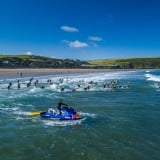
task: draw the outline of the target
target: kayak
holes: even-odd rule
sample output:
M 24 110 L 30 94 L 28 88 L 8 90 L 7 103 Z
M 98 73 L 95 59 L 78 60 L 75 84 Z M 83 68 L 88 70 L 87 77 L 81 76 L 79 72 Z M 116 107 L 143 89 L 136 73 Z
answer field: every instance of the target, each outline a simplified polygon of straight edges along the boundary
M 29 115 L 31 116 L 35 116 L 40 115 L 41 112 L 44 112 L 42 111 L 36 111 L 34 112 L 30 112 Z
M 40 113 L 41 118 L 51 119 L 60 120 L 78 120 L 83 118 L 74 110 L 74 109 L 70 107 L 71 108 L 63 109 L 61 110 L 61 114 L 59 113 L 60 112 L 54 109 L 49 109 L 46 111 Z

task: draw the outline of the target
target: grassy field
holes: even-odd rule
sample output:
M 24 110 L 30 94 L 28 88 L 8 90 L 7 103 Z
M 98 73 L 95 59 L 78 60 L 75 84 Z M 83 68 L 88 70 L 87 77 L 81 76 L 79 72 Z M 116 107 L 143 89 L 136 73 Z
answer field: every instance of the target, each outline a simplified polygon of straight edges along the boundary
M 131 69 L 134 68 L 132 69 L 151 68 L 160 68 L 160 58 L 158 57 L 154 58 L 138 58 L 122 59 L 108 59 L 96 60 L 88 61 L 89 64 L 95 66 L 95 67 L 114 68 L 129 69 L 127 68 Z

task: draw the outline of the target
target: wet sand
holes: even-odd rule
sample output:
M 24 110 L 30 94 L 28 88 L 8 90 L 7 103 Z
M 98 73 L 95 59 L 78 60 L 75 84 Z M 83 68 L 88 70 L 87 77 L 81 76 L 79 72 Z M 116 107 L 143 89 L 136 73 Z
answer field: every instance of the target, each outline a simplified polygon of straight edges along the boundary
M 56 74 L 67 73 L 65 74 L 70 73 L 68 74 L 73 73 L 85 73 L 100 72 L 105 72 L 114 71 L 114 69 L 31 69 L 25 68 L 27 69 L 0 69 L 0 76 L 20 76 L 21 72 L 22 74 L 22 76 L 28 75 L 32 75 L 32 74 L 34 75 L 39 74 L 37 75 L 43 74 L 41 75 L 46 74 Z

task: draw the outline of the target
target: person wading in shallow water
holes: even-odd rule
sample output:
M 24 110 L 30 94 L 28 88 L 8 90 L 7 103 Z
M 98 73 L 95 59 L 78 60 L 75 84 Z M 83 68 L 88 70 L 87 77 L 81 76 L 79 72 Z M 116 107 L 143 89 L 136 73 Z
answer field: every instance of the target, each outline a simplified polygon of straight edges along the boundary
M 68 105 L 63 103 L 62 99 L 59 99 L 59 100 L 57 107 L 58 111 L 59 109 L 59 114 L 62 114 L 62 111 L 61 111 L 63 107 L 68 107 Z

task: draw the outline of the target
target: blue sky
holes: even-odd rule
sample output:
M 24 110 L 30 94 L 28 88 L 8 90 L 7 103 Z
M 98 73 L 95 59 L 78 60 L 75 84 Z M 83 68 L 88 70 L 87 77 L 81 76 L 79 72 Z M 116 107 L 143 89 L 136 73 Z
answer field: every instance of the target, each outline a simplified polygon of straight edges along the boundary
M 160 56 L 160 0 L 0 0 L 0 54 L 29 54 L 49 56 L 49 57 L 64 58 L 87 60 L 92 59 L 115 58 L 144 57 L 155 57 Z

